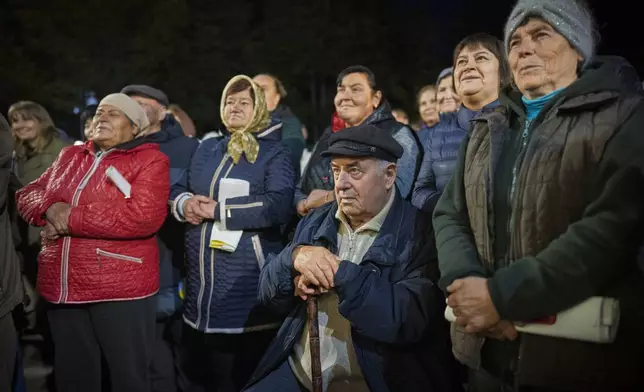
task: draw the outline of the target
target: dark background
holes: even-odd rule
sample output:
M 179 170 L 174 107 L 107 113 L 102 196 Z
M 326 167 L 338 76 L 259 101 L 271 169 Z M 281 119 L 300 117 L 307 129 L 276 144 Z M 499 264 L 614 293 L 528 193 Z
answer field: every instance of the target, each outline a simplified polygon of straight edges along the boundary
M 120 1 L 92 0 L 0 0 L 0 43 L 4 51 L 0 56 L 0 110 L 5 114 L 10 104 L 18 100 L 33 100 L 43 104 L 50 112 L 59 126 L 75 137 L 78 133 L 78 117 L 72 114 L 74 107 L 82 107 L 84 91 L 94 90 L 99 98 L 132 83 L 147 84 L 163 89 L 173 102 L 180 104 L 194 119 L 201 134 L 219 125 L 219 96 L 228 79 L 238 73 L 271 72 L 282 79 L 289 93 L 286 102 L 308 127 L 315 138 L 329 122 L 336 74 L 346 66 L 360 63 L 373 69 L 386 96 L 394 106 L 404 107 L 415 119 L 415 92 L 423 85 L 434 82 L 439 70 L 451 64 L 451 52 L 456 43 L 467 34 L 482 31 L 502 37 L 504 22 L 514 2 L 506 0 L 382 0 L 360 1 L 302 0 L 255 1 L 247 0 L 134 0 Z M 638 29 L 641 16 L 624 1 L 590 1 L 602 36 L 598 53 L 625 56 L 641 74 L 644 69 L 644 56 L 634 35 Z

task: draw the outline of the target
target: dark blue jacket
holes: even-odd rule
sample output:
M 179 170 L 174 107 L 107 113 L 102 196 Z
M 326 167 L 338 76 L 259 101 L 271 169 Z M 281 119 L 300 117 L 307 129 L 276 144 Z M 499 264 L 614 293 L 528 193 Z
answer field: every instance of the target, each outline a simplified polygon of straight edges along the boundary
M 426 130 L 423 136 L 424 157 L 411 199 L 414 206 L 420 209 L 431 213 L 443 191 L 450 179 L 456 163 L 461 143 L 465 137 L 470 126 L 470 121 L 485 111 L 495 109 L 499 104 L 497 100 L 478 111 L 472 111 L 462 105 L 457 112 L 441 114 L 439 123 L 435 126 Z
M 273 120 L 278 121 L 282 123 L 282 142 L 286 145 L 290 152 L 291 162 L 298 178 L 300 174 L 300 162 L 305 145 L 305 141 L 302 132 L 302 125 L 300 121 L 290 109 L 289 107 L 283 104 L 279 104 L 271 114 Z
M 180 306 L 177 287 L 185 271 L 184 263 L 184 238 L 185 224 L 178 222 L 169 214 L 158 235 L 160 262 L 160 282 L 157 305 L 157 319 L 168 317 L 177 311 Z M 159 145 L 160 150 L 170 159 L 170 182 L 171 186 L 177 183 L 188 169 L 193 155 L 199 145 L 198 140 L 185 136 L 180 125 L 172 116 L 168 115 L 161 124 L 161 130 L 146 137 L 148 141 Z
M 428 140 L 431 136 L 433 129 L 439 124 L 437 124 L 430 127 L 426 125 L 422 125 L 424 126 L 419 130 L 417 134 L 424 151 L 425 151 L 426 145 L 427 147 Z
M 283 319 L 258 302 L 257 293 L 260 271 L 268 254 L 280 252 L 283 247 L 279 226 L 289 221 L 294 211 L 291 204 L 295 185 L 295 174 L 291 165 L 288 150 L 282 143 L 280 131 L 281 123 L 273 123 L 268 129 L 256 135 L 260 148 L 256 163 L 249 163 L 243 154 L 238 164 L 234 164 L 227 152 L 227 145 L 230 139 L 230 134 L 220 139 L 208 139 L 202 142 L 192 160 L 188 173 L 172 189 L 171 198 L 176 201 L 184 192 L 208 196 L 217 200 L 220 180 L 224 178 L 242 179 L 250 183 L 250 196 L 227 199 L 225 203 L 225 229 L 244 231 L 237 248 L 233 253 L 210 248 L 210 235 L 215 221 L 220 221 L 222 203 L 218 202 L 213 220 L 208 220 L 197 226 L 189 225 L 186 232 L 186 249 L 188 268 L 185 288 L 184 321 L 195 329 L 209 333 L 239 333 L 278 327 Z M 175 202 L 172 214 L 177 215 Z
M 360 265 L 342 260 L 335 277 L 336 290 L 339 297 L 339 313 L 351 322 L 353 343 L 362 372 L 372 392 L 409 391 L 446 391 L 444 361 L 438 360 L 440 351 L 447 359 L 450 351 L 445 349 L 449 340 L 445 333 L 433 333 L 445 325 L 442 315 L 445 306 L 444 297 L 432 282 L 437 278 L 436 258 L 430 215 L 419 211 L 397 193 L 395 200 L 378 235 L 364 257 Z M 313 211 L 300 221 L 293 242 L 278 255 L 268 260 L 260 279 L 259 294 L 260 300 L 283 314 L 288 314 L 278 334 L 262 359 L 248 385 L 252 386 L 276 369 L 292 354 L 294 344 L 298 342 L 307 319 L 305 302 L 294 296 L 292 251 L 299 245 L 322 246 L 337 254 L 337 236 L 339 224 L 335 216 L 338 207 L 335 201 Z M 432 350 L 426 343 L 439 335 L 442 337 L 441 349 Z

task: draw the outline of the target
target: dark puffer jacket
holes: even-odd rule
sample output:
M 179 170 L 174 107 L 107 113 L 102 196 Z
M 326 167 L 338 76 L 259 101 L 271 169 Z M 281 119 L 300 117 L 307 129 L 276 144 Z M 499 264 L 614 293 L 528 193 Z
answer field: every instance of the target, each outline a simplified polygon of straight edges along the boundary
M 16 191 L 21 185 L 11 170 L 11 163 L 13 147 L 13 143 L 9 126 L 4 117 L 0 113 L 0 318 L 12 311 L 21 301 L 23 297 L 19 259 L 15 249 L 19 240 L 15 224 L 16 210 L 14 196 Z
M 302 132 L 302 125 L 300 121 L 287 105 L 281 104 L 271 113 L 273 121 L 274 120 L 282 123 L 282 140 L 283 142 L 289 150 L 292 165 L 298 178 L 300 173 L 300 162 L 305 145 L 305 141 Z
M 423 149 L 416 133 L 408 127 L 396 121 L 392 114 L 390 105 L 385 100 L 363 123 L 373 125 L 379 128 L 389 130 L 398 143 L 400 143 L 404 150 L 403 156 L 398 160 L 398 170 L 396 182 L 397 188 L 405 200 L 410 198 L 423 157 Z M 295 205 L 308 196 L 310 192 L 316 189 L 327 190 L 334 190 L 334 183 L 330 166 L 331 158 L 323 158 L 320 154 L 330 147 L 328 140 L 332 133 L 331 128 L 327 128 L 321 137 L 311 157 L 296 191 L 295 200 Z
M 188 172 L 172 189 L 173 215 L 180 218 L 177 203 L 187 193 L 209 196 L 217 200 L 221 180 L 225 178 L 246 180 L 250 183 L 249 196 L 226 199 L 223 216 L 221 209 L 223 203 L 219 200 L 212 220 L 207 220 L 197 226 L 188 226 L 186 233 L 186 249 L 188 265 L 184 309 L 184 321 L 193 328 L 208 333 L 242 333 L 279 327 L 281 318 L 258 302 L 257 293 L 260 271 L 266 258 L 271 253 L 279 253 L 283 247 L 280 231 L 280 225 L 287 223 L 294 213 L 292 205 L 295 175 L 287 148 L 282 143 L 280 131 L 281 123 L 273 123 L 269 128 L 256 136 L 260 146 L 257 162 L 249 163 L 243 153 L 238 163 L 234 164 L 226 149 L 231 136 L 227 133 L 222 139 L 208 139 L 203 141 L 194 155 Z M 243 234 L 236 250 L 232 253 L 210 247 L 210 235 L 215 222 L 222 222 L 227 230 L 243 230 Z
M 499 103 L 495 101 L 478 111 L 473 111 L 462 105 L 458 111 L 441 115 L 440 123 L 431 128 L 426 128 L 423 137 L 424 156 L 412 196 L 412 202 L 415 207 L 428 212 L 432 212 L 443 190 L 449 181 L 455 166 L 461 143 L 465 137 L 470 125 L 470 121 L 483 113 L 498 107 Z

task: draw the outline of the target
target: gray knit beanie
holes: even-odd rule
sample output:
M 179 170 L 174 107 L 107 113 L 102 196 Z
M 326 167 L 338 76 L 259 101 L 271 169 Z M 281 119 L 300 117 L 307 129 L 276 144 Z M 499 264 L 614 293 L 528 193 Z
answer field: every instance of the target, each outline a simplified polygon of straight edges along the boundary
M 506 23 L 504 34 L 505 51 L 509 51 L 509 45 L 510 37 L 521 23 L 531 16 L 540 17 L 550 24 L 554 29 L 565 37 L 573 47 L 577 49 L 583 57 L 582 69 L 588 66 L 594 57 L 595 45 L 593 33 L 593 19 L 590 11 L 573 0 L 519 0 L 512 11 Z

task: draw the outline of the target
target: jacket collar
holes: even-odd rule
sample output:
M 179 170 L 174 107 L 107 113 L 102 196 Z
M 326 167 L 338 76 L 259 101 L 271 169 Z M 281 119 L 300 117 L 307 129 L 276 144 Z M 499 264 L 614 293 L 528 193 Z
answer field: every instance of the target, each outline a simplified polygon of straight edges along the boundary
M 470 121 L 482 114 L 487 113 L 497 108 L 500 104 L 498 99 L 485 106 L 481 109 L 477 111 L 471 110 L 462 105 L 459 109 L 456 114 L 456 119 L 460 128 L 467 131 L 470 127 Z
M 396 190 L 395 198 L 380 230 L 373 243 L 363 258 L 363 262 L 369 261 L 375 264 L 384 265 L 391 265 L 395 264 L 403 250 L 398 248 L 407 244 L 407 240 L 413 236 L 413 223 L 408 221 L 404 224 L 408 212 L 404 201 L 398 191 Z M 313 243 L 323 242 L 329 245 L 330 250 L 334 251 L 338 251 L 338 234 L 340 222 L 336 219 L 336 215 L 338 208 L 337 202 L 334 202 L 330 208 L 325 212 L 325 215 L 312 239 Z

